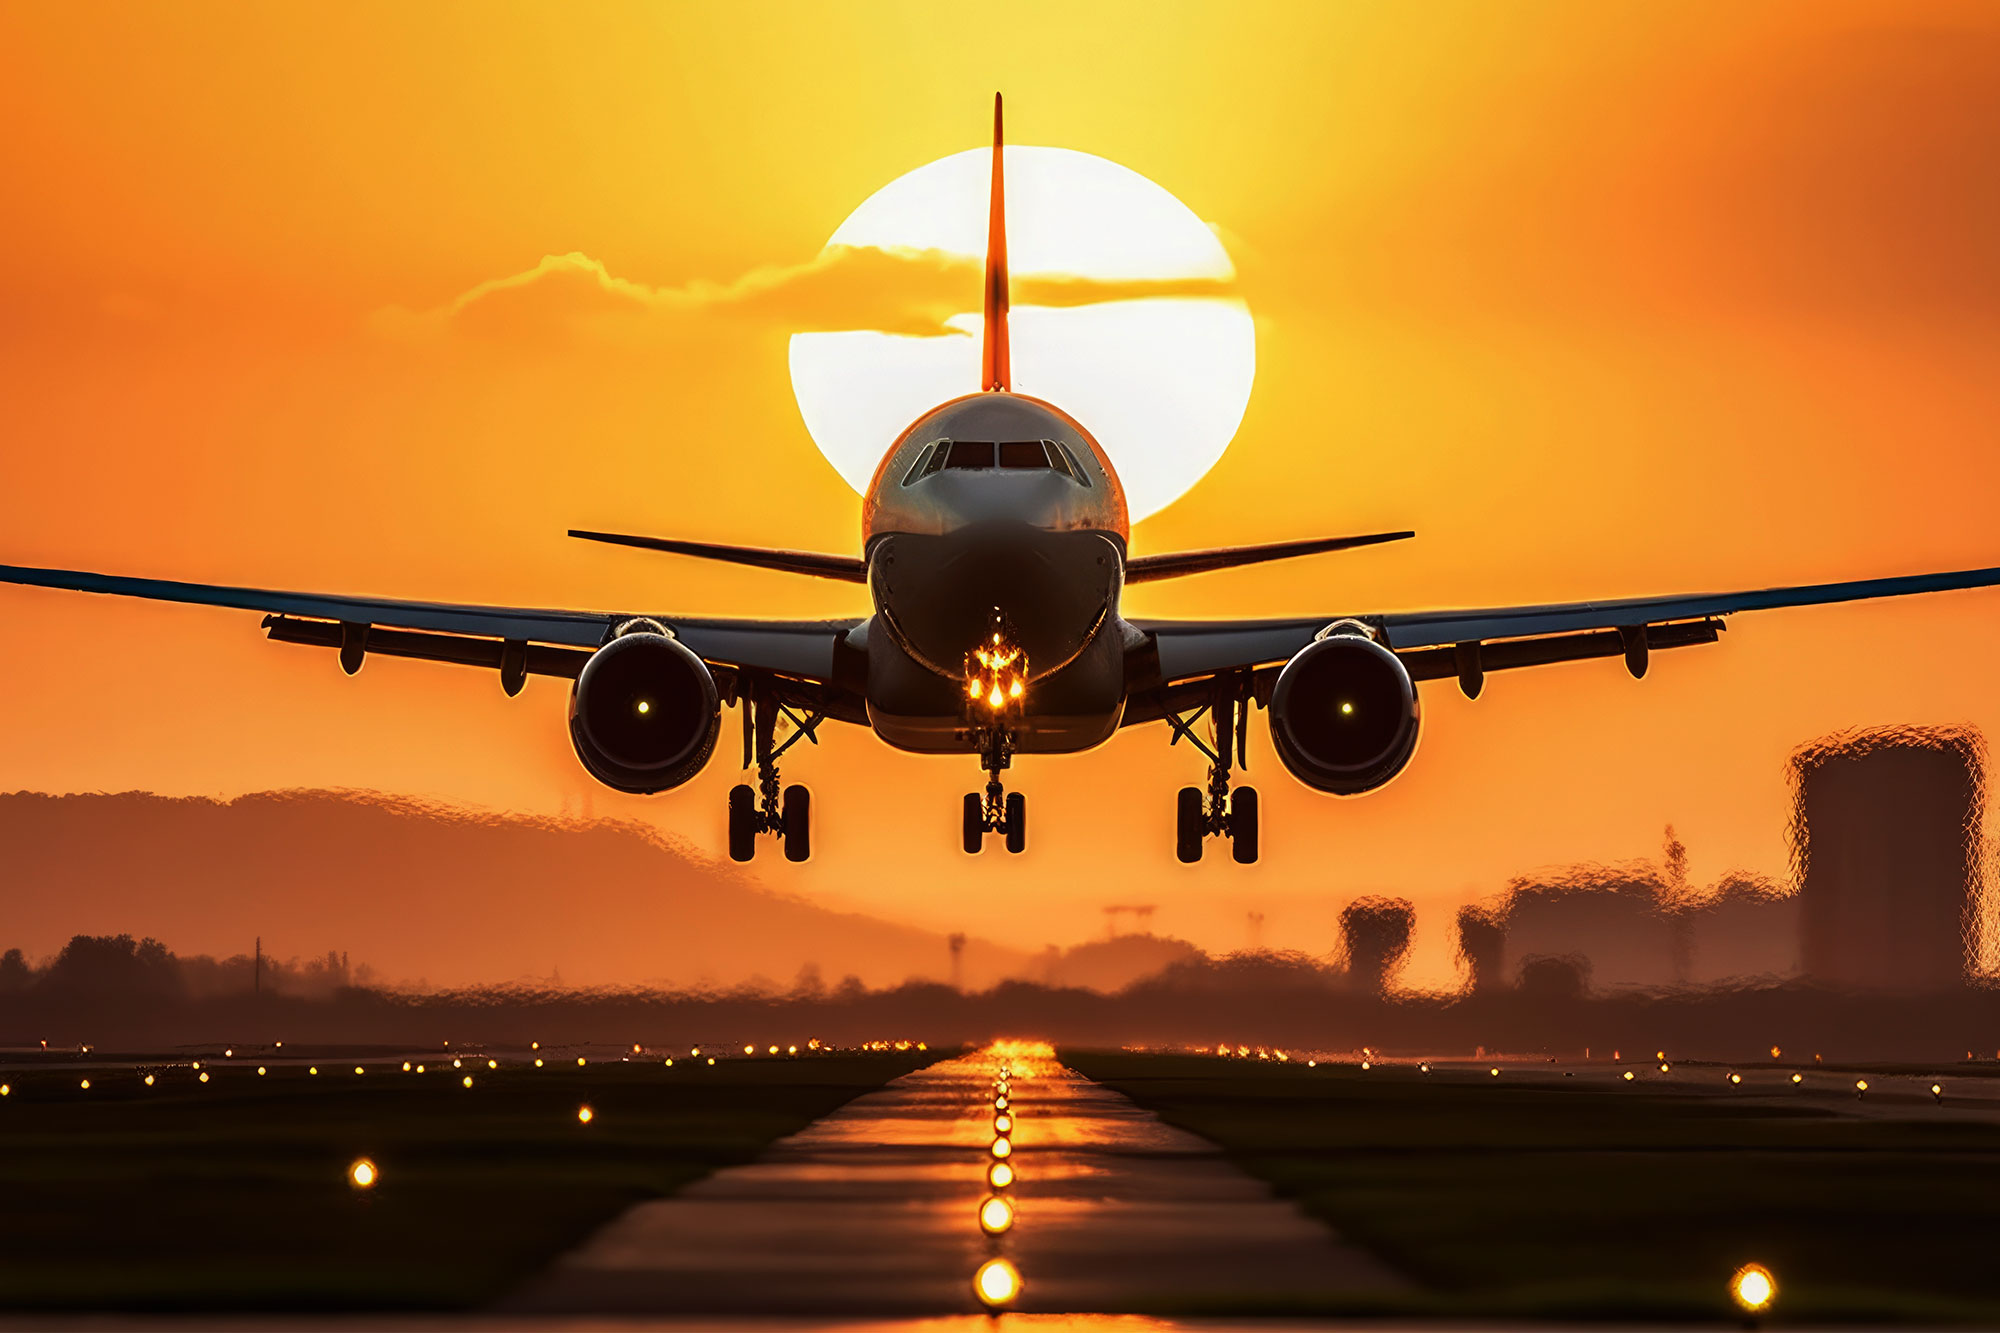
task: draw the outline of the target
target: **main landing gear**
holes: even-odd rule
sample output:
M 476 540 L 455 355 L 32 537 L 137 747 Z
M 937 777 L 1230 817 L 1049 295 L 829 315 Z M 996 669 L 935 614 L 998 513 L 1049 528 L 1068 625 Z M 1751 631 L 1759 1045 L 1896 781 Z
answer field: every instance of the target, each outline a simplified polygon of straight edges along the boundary
M 780 836 L 787 860 L 804 863 L 810 856 L 810 792 L 803 784 L 781 788 L 777 759 L 801 738 L 817 743 L 816 728 L 826 715 L 816 710 L 803 716 L 771 696 L 766 686 L 748 680 L 742 693 L 744 767 L 756 766 L 758 778 L 757 788 L 741 783 L 730 791 L 728 836 L 731 859 L 741 862 L 753 860 L 759 833 Z M 791 723 L 794 731 L 781 743 L 777 742 L 777 725 L 781 717 Z
M 1186 717 L 1170 712 L 1166 719 L 1174 731 L 1170 745 L 1184 738 L 1211 760 L 1207 790 L 1191 786 L 1180 789 L 1177 800 L 1176 855 L 1183 864 L 1200 861 L 1207 836 L 1228 837 L 1234 861 L 1244 864 L 1254 863 L 1260 855 L 1258 791 L 1247 786 L 1231 791 L 1231 766 L 1247 768 L 1247 736 L 1251 703 L 1248 682 L 1219 678 L 1213 698 Z M 1203 740 L 1193 729 L 1204 713 L 1210 715 L 1212 744 Z

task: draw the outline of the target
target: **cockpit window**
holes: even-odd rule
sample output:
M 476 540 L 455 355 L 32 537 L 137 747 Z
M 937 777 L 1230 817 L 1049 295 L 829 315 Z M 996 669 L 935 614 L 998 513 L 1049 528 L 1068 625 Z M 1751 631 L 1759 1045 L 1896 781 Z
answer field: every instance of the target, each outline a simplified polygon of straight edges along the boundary
M 953 469 L 969 469 L 990 468 L 994 466 L 995 444 L 990 441 L 973 441 L 955 440 L 950 443 L 948 456 L 943 466 Z
M 1034 469 L 1056 471 L 1088 487 L 1090 481 L 1066 446 L 1053 440 L 975 441 L 945 439 L 937 441 L 921 452 L 902 483 L 907 485 L 946 469 Z

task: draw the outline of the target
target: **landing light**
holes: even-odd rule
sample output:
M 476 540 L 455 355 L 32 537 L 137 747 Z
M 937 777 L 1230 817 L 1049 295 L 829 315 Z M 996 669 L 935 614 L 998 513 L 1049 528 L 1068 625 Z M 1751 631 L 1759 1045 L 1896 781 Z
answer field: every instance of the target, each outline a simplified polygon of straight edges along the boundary
M 641 715 L 649 714 L 651 706 L 649 701 L 641 700 L 636 704 L 636 711 Z
M 979 1226 L 984 1233 L 990 1236 L 996 1236 L 1005 1232 L 1012 1226 L 1014 1219 L 1014 1208 L 1008 1201 L 997 1196 L 989 1196 L 981 1205 L 978 1215 Z
M 1010 1304 L 1018 1297 L 1022 1284 L 1018 1271 L 1006 1259 L 993 1259 L 980 1266 L 973 1277 L 976 1296 L 984 1305 L 996 1309 Z
M 1737 1306 L 1747 1313 L 1760 1313 L 1768 1309 L 1777 1294 L 1777 1284 L 1771 1272 L 1761 1264 L 1749 1263 L 1737 1269 L 1730 1280 L 1730 1294 Z
M 1354 705 L 1350 702 L 1342 702 L 1339 710 L 1343 716 L 1350 716 L 1354 711 Z

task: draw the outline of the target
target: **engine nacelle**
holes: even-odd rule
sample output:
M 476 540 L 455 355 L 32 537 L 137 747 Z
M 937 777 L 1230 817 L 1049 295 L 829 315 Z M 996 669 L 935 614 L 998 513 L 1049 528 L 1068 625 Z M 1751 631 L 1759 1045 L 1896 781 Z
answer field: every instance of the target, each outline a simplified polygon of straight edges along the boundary
M 1280 759 L 1295 777 L 1315 789 L 1339 795 L 1358 795 L 1386 784 L 1409 763 L 1418 742 L 1420 711 L 1416 688 L 1401 660 L 1358 623 L 1351 631 L 1339 626 L 1297 653 L 1279 673 L 1270 702 L 1271 730 Z
M 570 729 L 573 745 L 582 764 L 598 780 L 619 791 L 650 795 L 679 786 L 698 774 L 713 752 L 720 730 L 720 703 L 717 685 L 703 660 L 660 627 L 642 621 L 592 654 L 577 679 L 571 695 Z

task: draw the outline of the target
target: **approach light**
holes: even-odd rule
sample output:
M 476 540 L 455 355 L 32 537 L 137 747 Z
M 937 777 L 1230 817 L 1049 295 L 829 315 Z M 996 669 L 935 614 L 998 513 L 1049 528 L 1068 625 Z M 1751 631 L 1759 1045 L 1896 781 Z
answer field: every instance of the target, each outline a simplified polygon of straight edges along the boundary
M 1730 1281 L 1730 1295 L 1735 1304 L 1746 1313 L 1759 1314 L 1767 1310 L 1775 1299 L 1778 1290 L 1775 1278 L 1762 1264 L 1748 1263 L 1736 1270 Z
M 203 1071 L 198 1077 L 198 1081 L 202 1083 L 207 1083 L 211 1077 L 207 1071 Z M 86 1082 L 85 1087 L 89 1086 Z
M 371 1160 L 364 1157 L 354 1161 L 348 1169 L 347 1176 L 352 1187 L 362 1190 L 370 1189 L 376 1184 L 379 1177 L 378 1167 Z
M 358 1076 L 363 1075 L 365 1069 L 360 1065 L 354 1066 L 354 1073 Z
M 1372 1067 L 1371 1061 L 1363 1060 L 1360 1065 L 1360 1069 L 1363 1071 L 1369 1071 Z
M 1016 1171 L 1007 1161 L 995 1161 L 987 1169 L 987 1180 L 990 1187 L 995 1190 L 1003 1190 L 1009 1188 L 1016 1180 Z
M 1671 1067 L 1669 1063 L 1662 1062 L 1659 1066 L 1659 1072 L 1664 1074 L 1670 1072 Z
M 233 1058 L 233 1048 L 225 1048 L 225 1058 Z
M 1868 1089 L 1869 1085 L 1866 1079 L 1856 1079 L 1855 1088 L 1858 1096 L 1865 1093 Z
M 1790 1081 L 1795 1085 L 1802 1084 L 1802 1073 L 1794 1072 L 1791 1076 Z
M 586 1064 L 586 1058 L 582 1056 L 579 1056 L 576 1063 L 578 1067 L 584 1067 Z
M 663 1061 L 664 1067 L 672 1067 L 674 1063 L 673 1057 L 668 1057 Z M 539 1066 L 539 1061 L 536 1062 Z
M 1491 1077 L 1498 1077 L 1500 1073 L 1500 1069 L 1497 1067 L 1491 1067 L 1489 1072 Z
M 453 1061 L 453 1068 L 462 1068 L 462 1059 L 455 1057 Z
M 317 1075 L 318 1071 L 317 1066 L 309 1066 L 309 1075 Z
M 747 1045 L 743 1048 L 743 1054 L 749 1056 L 754 1054 L 754 1045 L 745 1044 Z
M 539 1041 L 531 1041 L 531 1051 L 539 1051 Z
M 638 1043 L 634 1043 L 632 1047 L 632 1054 L 640 1054 L 642 1051 L 642 1046 Z
M 1930 1091 L 1936 1101 L 1941 1102 L 1943 1091 L 1941 1084 L 1933 1083 L 1930 1087 Z
M 468 1089 L 472 1088 L 474 1083 L 472 1076 L 467 1075 L 462 1078 L 462 1086 Z
M 1010 1139 L 1004 1136 L 995 1138 L 990 1147 L 990 1152 L 995 1159 L 1005 1159 L 1011 1156 L 1012 1150 Z
M 579 1107 L 577 1113 L 578 1122 L 586 1125 L 591 1123 L 594 1118 L 594 1110 L 586 1104 Z
M 787 1047 L 787 1055 L 796 1055 L 798 1052 L 798 1048 L 795 1044 Z
M 1770 1049 L 1770 1056 L 1774 1061 L 1781 1058 L 1781 1048 L 1774 1044 Z
M 779 1054 L 778 1053 L 779 1048 L 775 1045 L 768 1046 L 768 1054 L 773 1055 Z
M 1630 1070 L 1626 1070 L 1622 1075 L 1623 1080 L 1629 1082 L 1634 1080 L 1635 1074 Z
M 488 1070 L 497 1070 L 497 1060 L 489 1059 L 487 1063 Z
M 424 1064 L 418 1064 L 415 1068 L 415 1073 L 422 1074 L 427 1070 Z
M 199 1060 L 192 1062 L 191 1067 L 194 1070 L 198 1071 L 201 1067 L 201 1063 Z
M 91 1086 L 91 1081 L 87 1078 L 85 1078 L 80 1081 L 80 1090 L 89 1090 Z
M 997 1135 L 1010 1135 L 1013 1127 L 1013 1118 L 1005 1112 L 996 1115 L 994 1122 L 994 1130 Z
M 706 1057 L 706 1066 L 714 1066 L 716 1062 L 714 1057 Z
M 143 1080 L 144 1085 L 150 1087 L 155 1085 L 155 1076 L 151 1074 L 147 1074 Z M 4 1095 L 4 1088 L 0 1088 L 0 1095 Z
M 997 1236 L 1010 1229 L 1014 1220 L 1014 1208 L 1007 1200 L 998 1196 L 988 1196 L 978 1210 L 978 1221 L 981 1231 L 990 1236 Z
M 1740 1085 L 1742 1081 L 1741 1074 L 1733 1072 L 1728 1077 L 1728 1081 L 1733 1085 Z
M 544 1067 L 544 1061 L 538 1056 L 534 1061 L 534 1067 L 539 1068 Z
M 412 1064 L 408 1061 L 404 1061 L 401 1066 L 402 1072 L 412 1072 Z
M 7 1084 L 0 1084 L 0 1097 L 11 1095 L 11 1085 Z M 150 1075 L 148 1080 L 150 1083 Z
M 977 1270 L 974 1277 L 974 1290 L 979 1300 L 989 1308 L 996 1309 L 1009 1305 L 1018 1297 L 1021 1286 L 1020 1275 L 1011 1263 L 1005 1259 L 997 1258 L 988 1261 Z
M 1420 1072 L 1427 1074 L 1430 1070 L 1428 1063 L 1424 1062 L 1419 1065 Z

